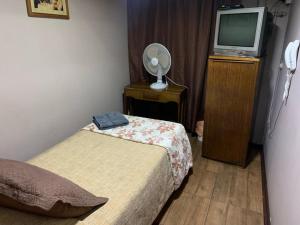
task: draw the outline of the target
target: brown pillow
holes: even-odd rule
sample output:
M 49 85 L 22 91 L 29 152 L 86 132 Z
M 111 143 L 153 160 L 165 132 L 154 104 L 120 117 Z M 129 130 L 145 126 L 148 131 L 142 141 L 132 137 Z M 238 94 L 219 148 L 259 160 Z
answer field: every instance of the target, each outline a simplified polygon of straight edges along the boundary
M 27 212 L 54 217 L 63 218 L 77 217 L 87 213 L 96 207 L 105 204 L 108 200 L 107 198 L 97 197 L 68 180 L 43 169 L 21 162 L 0 159 L 0 205 L 6 207 L 12 208 Z

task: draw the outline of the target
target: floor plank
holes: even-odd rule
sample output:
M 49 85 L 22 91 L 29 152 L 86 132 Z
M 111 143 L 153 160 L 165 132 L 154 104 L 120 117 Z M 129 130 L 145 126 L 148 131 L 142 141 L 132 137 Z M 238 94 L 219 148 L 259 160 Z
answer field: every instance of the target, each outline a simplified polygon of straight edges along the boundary
M 255 212 L 249 211 L 247 211 L 247 223 L 245 224 L 250 225 L 263 225 L 264 223 L 263 219 L 263 215 Z
M 246 169 L 207 159 L 201 156 L 201 144 L 196 138 L 190 137 L 193 152 L 194 164 L 193 169 L 188 178 L 184 183 L 180 190 L 174 193 L 169 202 L 163 211 L 164 213 L 160 216 L 161 220 L 154 223 L 161 225 L 263 225 L 263 214 L 261 168 L 261 158 L 259 154 L 253 157 L 252 161 Z
M 212 197 L 213 200 L 220 202 L 226 203 L 229 201 L 230 195 L 230 191 L 233 184 L 232 185 L 233 180 L 234 172 L 233 166 L 229 165 L 225 165 L 223 171 L 219 173 L 218 173 Z
M 169 213 L 166 219 L 163 224 L 166 225 L 175 225 L 173 224 L 180 225 L 184 225 L 184 224 L 186 220 L 189 216 L 190 215 L 190 211 L 194 209 L 195 200 L 194 202 L 193 197 L 193 196 L 182 194 L 184 195 L 182 195 L 172 203 L 170 212 Z
M 190 213 L 187 218 L 184 225 L 204 225 L 207 215 L 210 203 L 210 199 L 205 198 L 201 198 L 196 196 L 193 198 L 194 204 L 193 210 L 190 211 Z
M 262 186 L 261 182 L 259 182 L 254 179 L 254 181 L 249 175 L 248 182 L 248 194 L 247 198 L 248 202 L 248 209 L 259 213 L 263 213 L 263 203 L 262 190 L 261 186 Z
M 248 175 L 248 170 L 246 169 L 241 169 L 237 168 L 236 172 L 233 178 L 232 186 L 230 192 L 230 203 L 235 206 L 242 207 L 240 208 L 246 209 L 247 207 L 247 199 Z
M 247 169 L 248 169 L 250 178 L 258 182 L 261 182 L 261 177 L 262 179 L 261 172 L 261 161 L 259 160 L 253 160 L 249 165 Z
M 195 194 L 197 196 L 207 198 L 211 198 L 214 188 L 216 180 L 217 174 L 209 171 L 202 171 L 200 176 L 199 177 L 199 182 L 197 190 Z
M 206 225 L 225 225 L 226 219 L 227 204 L 225 203 L 214 201 L 212 200 L 209 208 L 207 218 L 205 224 Z
M 247 214 L 246 210 L 239 207 L 234 206 L 230 204 L 229 204 L 226 221 L 226 225 L 246 225 L 247 215 Z
M 224 164 L 222 163 L 216 162 L 218 161 L 208 160 L 206 170 L 209 171 L 216 173 L 218 173 L 222 171 L 223 171 L 224 167 Z
M 190 194 L 195 194 L 198 188 L 200 180 L 200 176 L 198 174 L 198 176 L 194 174 L 193 174 L 189 176 L 188 181 L 183 191 L 184 192 Z

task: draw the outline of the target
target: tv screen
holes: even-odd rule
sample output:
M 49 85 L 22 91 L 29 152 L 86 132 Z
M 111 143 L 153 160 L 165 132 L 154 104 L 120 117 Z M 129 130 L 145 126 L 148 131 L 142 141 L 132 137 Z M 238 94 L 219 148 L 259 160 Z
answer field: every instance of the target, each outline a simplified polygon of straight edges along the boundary
M 229 46 L 253 47 L 254 47 L 259 13 L 242 13 L 240 14 L 224 14 L 220 16 L 219 34 L 218 39 L 218 45 Z

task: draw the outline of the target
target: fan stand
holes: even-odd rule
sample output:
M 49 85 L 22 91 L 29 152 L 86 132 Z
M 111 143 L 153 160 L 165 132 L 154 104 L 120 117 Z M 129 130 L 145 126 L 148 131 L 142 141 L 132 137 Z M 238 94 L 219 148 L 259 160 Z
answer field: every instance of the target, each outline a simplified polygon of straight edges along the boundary
M 161 91 L 167 88 L 168 86 L 168 84 L 164 83 L 163 82 L 162 77 L 162 73 L 161 66 L 159 66 L 157 76 L 157 82 L 150 85 L 150 87 L 151 89 Z

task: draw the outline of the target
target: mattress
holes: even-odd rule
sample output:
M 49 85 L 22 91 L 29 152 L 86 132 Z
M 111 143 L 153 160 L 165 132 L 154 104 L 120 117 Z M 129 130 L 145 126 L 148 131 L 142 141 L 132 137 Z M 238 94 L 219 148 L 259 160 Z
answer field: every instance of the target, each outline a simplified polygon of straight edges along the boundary
M 157 146 L 143 144 L 108 136 L 82 130 L 61 143 L 29 161 L 32 164 L 51 171 L 69 179 L 95 195 L 109 198 L 108 203 L 95 211 L 85 218 L 77 219 L 57 219 L 38 216 L 0 207 L 0 225 L 122 225 L 150 225 L 154 220 L 174 190 L 174 183 L 167 153 L 164 148 Z

